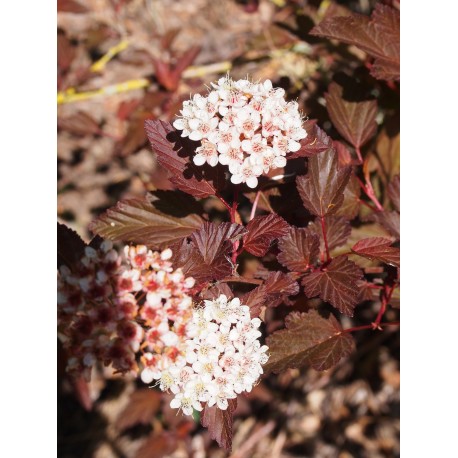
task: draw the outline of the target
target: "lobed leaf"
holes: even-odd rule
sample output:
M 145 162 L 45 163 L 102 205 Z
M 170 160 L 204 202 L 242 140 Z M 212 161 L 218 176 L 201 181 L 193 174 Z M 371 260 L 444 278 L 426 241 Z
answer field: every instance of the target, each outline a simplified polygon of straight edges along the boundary
M 372 213 L 367 219 L 378 223 L 385 229 L 394 237 L 398 240 L 400 239 L 400 216 L 399 212 L 395 211 L 386 211 L 382 212 Z
M 315 263 L 319 255 L 319 237 L 315 234 L 305 228 L 298 228 L 292 227 L 289 233 L 285 236 L 279 239 L 278 245 L 280 252 L 278 256 L 278 261 L 287 268 L 292 271 L 306 271 L 309 267 Z
M 225 410 L 218 409 L 216 405 L 212 407 L 205 406 L 201 415 L 201 420 L 202 426 L 207 427 L 211 438 L 217 441 L 218 445 L 230 453 L 232 447 L 233 427 L 233 412 L 235 411 L 237 404 L 237 399 L 228 399 L 228 408 Z
M 180 132 L 175 129 L 171 124 L 160 120 L 147 120 L 145 123 L 145 129 L 153 150 L 157 155 L 158 162 L 173 175 L 169 180 L 179 189 L 196 197 L 203 198 L 216 194 L 217 189 L 224 186 L 225 180 L 224 172 L 218 167 L 211 167 L 207 164 L 202 167 L 196 167 L 192 161 L 196 148 L 200 144 L 180 136 Z
M 232 248 L 232 242 L 236 241 L 246 233 L 245 228 L 237 224 L 227 223 L 218 224 L 205 222 L 200 229 L 196 231 L 191 235 L 190 240 L 185 239 L 170 246 L 173 252 L 172 261 L 175 268 L 181 268 L 185 274 L 194 277 L 198 282 L 203 281 L 207 281 L 218 280 L 232 274 L 233 267 L 230 258 L 230 252 Z
M 191 214 L 185 217 L 177 217 L 160 212 L 154 205 L 154 198 L 147 196 L 142 199 L 127 199 L 119 201 L 116 206 L 109 209 L 89 225 L 90 230 L 101 237 L 114 241 L 130 242 L 144 244 L 153 249 L 162 249 L 190 234 L 203 225 L 203 220 L 198 214 Z
M 377 260 L 396 267 L 400 266 L 400 249 L 392 246 L 392 240 L 381 237 L 374 237 L 363 239 L 357 242 L 351 249 L 354 253 L 372 260 Z
M 241 303 L 250 307 L 250 313 L 252 319 L 259 316 L 261 312 L 262 306 L 266 306 L 267 293 L 265 285 L 261 285 L 244 294 L 240 298 Z
M 360 206 L 360 201 L 361 189 L 357 179 L 352 171 L 350 178 L 346 187 L 344 191 L 344 197 L 342 205 L 337 209 L 336 215 L 343 216 L 350 220 L 354 218 L 358 215 Z
M 307 133 L 307 137 L 300 142 L 301 148 L 296 152 L 288 154 L 288 159 L 294 159 L 300 157 L 310 157 L 326 151 L 333 148 L 333 143 L 331 138 L 321 129 L 316 125 L 316 121 L 312 120 L 308 120 L 304 122 L 303 126 Z
M 345 244 L 351 233 L 352 228 L 349 221 L 345 217 L 341 216 L 332 215 L 325 218 L 325 223 L 326 233 L 329 249 L 331 250 Z M 315 221 L 309 224 L 308 229 L 313 233 L 317 234 L 320 238 L 320 251 L 324 252 L 325 248 L 321 224 L 321 223 L 318 217 Z
M 335 150 L 329 149 L 323 153 L 310 158 L 308 164 L 308 173 L 304 176 L 298 176 L 296 180 L 297 188 L 304 205 L 306 209 L 316 216 L 324 216 L 335 213 L 342 204 L 344 196 L 344 190 L 349 180 L 352 171 L 351 167 L 338 168 L 338 158 Z
M 267 295 L 265 305 L 267 307 L 276 307 L 286 300 L 288 296 L 298 294 L 300 289 L 298 284 L 291 273 L 275 272 L 270 272 L 267 277 L 264 285 Z
M 377 113 L 377 102 L 372 100 L 357 102 L 352 102 L 348 101 L 343 98 L 343 87 L 332 81 L 328 88 L 328 92 L 325 95 L 327 109 L 331 120 L 333 124 L 341 135 L 356 148 L 359 148 L 367 142 L 376 132 L 377 128 L 377 124 L 375 120 Z
M 326 370 L 334 366 L 344 357 L 349 355 L 354 350 L 354 340 L 350 334 L 342 333 L 342 329 L 335 317 L 331 315 L 327 318 L 322 317 L 315 309 L 306 313 L 292 312 L 286 318 L 285 322 L 286 328 L 278 331 L 267 337 L 266 343 L 269 347 L 270 359 L 264 367 L 265 373 L 273 372 L 278 373 L 289 368 L 298 368 L 308 364 L 317 370 Z
M 254 219 L 250 221 L 246 227 L 248 234 L 243 238 L 244 249 L 255 256 L 261 257 L 266 254 L 274 240 L 284 235 L 288 232 L 289 226 L 287 222 L 281 217 L 273 213 L 268 215 L 255 217 Z
M 363 276 L 362 270 L 345 256 L 340 256 L 333 259 L 326 267 L 319 271 L 313 272 L 306 276 L 302 281 L 305 294 L 310 298 L 318 296 L 323 300 L 329 303 L 343 313 L 349 316 L 353 316 L 353 311 L 358 302 L 359 288 L 357 283 Z
M 310 31 L 311 35 L 335 39 L 347 44 L 355 45 L 375 59 L 371 73 L 375 78 L 389 80 L 400 80 L 400 11 L 378 2 L 370 18 L 356 13 L 343 17 L 334 16 L 324 20 Z
M 161 403 L 161 395 L 158 391 L 147 388 L 142 388 L 133 392 L 126 407 L 123 410 L 117 417 L 115 425 L 118 430 L 125 430 L 137 424 L 149 424 L 155 414 L 159 410 Z
M 61 265 L 65 265 L 71 269 L 81 258 L 84 254 L 86 244 L 76 232 L 65 225 L 57 222 L 57 265 L 58 269 Z

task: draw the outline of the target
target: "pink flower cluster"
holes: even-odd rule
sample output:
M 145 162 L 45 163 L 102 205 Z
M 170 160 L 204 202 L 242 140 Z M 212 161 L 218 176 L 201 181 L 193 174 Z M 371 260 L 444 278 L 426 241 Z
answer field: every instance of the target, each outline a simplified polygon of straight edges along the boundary
M 111 365 L 117 373 L 139 372 L 136 355 L 141 350 L 144 369 L 142 376 L 174 363 L 177 357 L 184 352 L 183 348 L 187 325 L 192 315 L 192 298 L 187 294 L 194 284 L 194 278 L 185 278 L 180 269 L 174 271 L 169 260 L 173 252 L 168 249 L 160 253 L 149 250 L 144 246 L 124 247 L 125 261 L 112 247 L 111 242 L 105 240 L 97 250 L 87 246 L 80 262 L 70 270 L 66 265 L 60 268 L 58 279 L 58 324 L 59 336 L 68 354 L 67 370 L 74 374 L 82 374 L 89 380 L 92 366 L 99 360 L 106 365 Z
M 263 372 L 262 365 L 268 361 L 267 346 L 261 346 L 259 339 L 261 333 L 258 329 L 262 320 L 258 318 L 251 319 L 248 306 L 240 304 L 238 297 L 230 300 L 223 294 L 213 301 L 206 300 L 203 307 L 194 309 L 191 321 L 187 329 L 186 351 L 165 369 L 153 375 L 162 391 L 170 391 L 176 395 L 169 405 L 173 408 L 179 408 L 187 415 L 191 415 L 194 409 L 201 412 L 203 402 L 210 406 L 216 405 L 220 410 L 227 410 L 228 400 L 245 391 L 249 393 Z
M 259 175 L 268 173 L 270 169 L 285 167 L 287 154 L 301 149 L 299 141 L 308 135 L 302 125 L 302 119 L 297 102 L 286 102 L 284 89 L 273 88 L 270 80 L 260 83 L 255 83 L 245 80 L 234 81 L 227 76 L 212 84 L 213 89 L 205 96 L 198 94 L 194 95 L 191 100 L 184 102 L 180 117 L 173 124 L 175 128 L 182 131 L 182 136 L 202 143 L 197 149 L 193 161 L 198 167 L 206 163 L 213 167 L 219 164 L 228 165 L 232 183 L 245 183 L 252 188 L 257 187 Z

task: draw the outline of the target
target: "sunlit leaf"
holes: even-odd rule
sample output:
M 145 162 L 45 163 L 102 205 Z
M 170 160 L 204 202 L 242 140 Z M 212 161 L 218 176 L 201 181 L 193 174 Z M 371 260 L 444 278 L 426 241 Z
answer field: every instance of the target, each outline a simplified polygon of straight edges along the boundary
M 249 222 L 246 228 L 248 233 L 244 238 L 244 249 L 254 255 L 260 257 L 265 255 L 270 247 L 273 241 L 284 235 L 288 232 L 289 226 L 287 222 L 284 219 L 274 213 L 268 215 L 255 217 L 254 219 Z
M 378 260 L 390 265 L 400 267 L 400 249 L 392 246 L 392 240 L 379 237 L 373 237 L 360 240 L 352 247 L 352 251 L 357 254 L 372 260 Z
M 318 296 L 323 300 L 328 302 L 342 313 L 353 317 L 353 311 L 358 302 L 359 289 L 357 283 L 363 276 L 362 270 L 345 256 L 339 256 L 331 261 L 326 267 L 319 271 L 313 272 L 303 278 L 302 282 L 305 294 L 310 298 Z
M 319 237 L 315 234 L 305 228 L 298 228 L 292 227 L 287 235 L 279 239 L 278 245 L 280 252 L 278 256 L 278 261 L 290 270 L 293 271 L 306 271 L 309 267 L 315 263 L 319 254 Z
M 269 347 L 270 359 L 264 367 L 266 373 L 273 372 L 278 373 L 289 368 L 298 368 L 308 364 L 317 370 L 325 370 L 334 366 L 344 357 L 349 355 L 354 350 L 354 341 L 350 333 L 343 333 L 338 321 L 331 314 L 328 319 L 321 317 L 315 309 L 305 313 L 293 312 L 287 316 L 285 322 L 286 328 L 275 332 L 267 338 L 266 343 Z
M 119 201 L 116 206 L 109 209 L 90 224 L 90 230 L 104 238 L 114 241 L 132 242 L 146 245 L 153 249 L 161 249 L 189 235 L 203 224 L 203 220 L 198 214 L 191 214 L 185 217 L 176 217 L 160 212 L 154 205 L 150 196 L 142 199 L 128 199 Z
M 324 152 L 309 159 L 308 166 L 308 170 L 306 176 L 298 176 L 296 180 L 297 188 L 304 205 L 311 213 L 317 216 L 323 216 L 335 213 L 343 202 L 344 196 L 344 190 L 349 180 L 351 173 L 351 167 L 339 168 L 337 155 L 333 149 Z

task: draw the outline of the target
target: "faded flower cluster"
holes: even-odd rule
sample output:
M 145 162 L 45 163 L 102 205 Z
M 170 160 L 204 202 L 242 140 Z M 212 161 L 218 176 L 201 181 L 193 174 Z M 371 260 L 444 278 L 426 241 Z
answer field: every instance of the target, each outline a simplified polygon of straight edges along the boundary
M 197 147 L 193 162 L 199 166 L 207 163 L 214 168 L 218 163 L 229 166 L 232 184 L 245 183 L 252 189 L 258 185 L 258 177 L 272 169 L 284 167 L 288 153 L 300 150 L 300 141 L 308 135 L 302 125 L 302 118 L 296 101 L 286 102 L 285 91 L 280 88 L 273 88 L 270 80 L 260 83 L 253 83 L 246 79 L 234 81 L 227 76 L 219 80 L 217 84 L 212 83 L 212 87 L 207 96 L 197 94 L 183 104 L 181 115 L 173 124 L 175 128 L 182 131 L 182 137 L 188 137 L 192 140 L 201 141 L 201 146 Z
M 203 307 L 194 308 L 192 319 L 187 329 L 186 351 L 169 367 L 154 376 L 162 391 L 171 391 L 175 396 L 169 405 L 173 408 L 179 408 L 187 415 L 191 415 L 193 410 L 202 411 L 204 402 L 210 407 L 215 405 L 222 410 L 227 410 L 228 400 L 245 391 L 249 393 L 263 371 L 262 366 L 268 361 L 267 346 L 261 346 L 259 339 L 261 333 L 258 329 L 261 322 L 259 318 L 251 319 L 248 306 L 240 304 L 238 297 L 230 300 L 223 294 L 216 299 L 211 301 L 205 300 Z
M 168 248 L 161 253 L 149 251 L 144 245 L 125 247 L 123 259 L 112 247 L 111 241 L 104 241 L 98 249 L 87 247 L 78 265 L 71 270 L 66 265 L 60 268 L 58 279 L 58 325 L 59 335 L 68 356 L 67 370 L 75 375 L 82 375 L 89 380 L 92 367 L 97 360 L 112 366 L 117 373 L 140 372 L 135 358 L 138 352 L 142 353 L 141 359 L 145 368 L 142 374 L 147 378 L 149 373 L 162 369 L 176 362 L 176 358 L 184 352 L 184 338 L 187 324 L 192 316 L 192 299 L 187 293 L 194 284 L 194 278 L 185 278 L 181 270 L 173 270 L 170 261 L 172 253 Z

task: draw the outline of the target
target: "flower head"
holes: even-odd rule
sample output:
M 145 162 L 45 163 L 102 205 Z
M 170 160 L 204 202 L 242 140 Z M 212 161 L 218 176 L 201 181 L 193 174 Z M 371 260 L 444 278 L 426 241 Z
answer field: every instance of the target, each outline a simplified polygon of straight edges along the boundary
M 227 76 L 214 83 L 206 96 L 197 94 L 183 104 L 181 115 L 173 124 L 175 128 L 182 131 L 181 136 L 202 142 L 193 158 L 194 164 L 201 166 L 206 163 L 213 167 L 219 164 L 228 165 L 233 184 L 244 183 L 254 189 L 257 185 L 259 176 L 273 169 L 284 167 L 288 153 L 300 150 L 300 141 L 308 135 L 302 125 L 302 117 L 299 111 L 297 102 L 286 102 L 285 91 L 280 88 L 273 88 L 270 80 L 260 83 L 255 83 L 245 79 L 234 81 Z
M 267 346 L 261 346 L 258 339 L 261 334 L 258 329 L 261 322 L 258 318 L 251 319 L 248 306 L 241 304 L 238 298 L 229 300 L 224 294 L 213 300 L 205 300 L 202 307 L 195 308 L 189 325 L 187 329 L 189 338 L 186 342 L 185 367 L 181 359 L 179 367 L 175 364 L 168 365 L 162 372 L 157 372 L 154 376 L 162 390 L 170 389 L 175 395 L 170 405 L 174 408 L 180 408 L 186 415 L 191 415 L 193 410 L 202 410 L 202 402 L 210 406 L 216 405 L 219 409 L 224 410 L 228 408 L 228 400 L 245 391 L 249 392 L 263 372 L 262 365 L 268 361 Z M 175 374 L 173 383 L 169 378 L 171 374 Z M 167 383 L 163 383 L 164 373 Z

